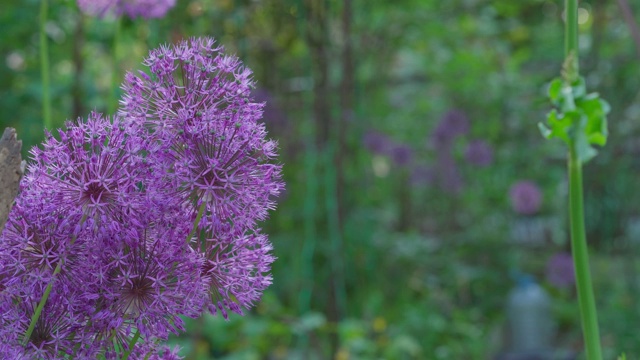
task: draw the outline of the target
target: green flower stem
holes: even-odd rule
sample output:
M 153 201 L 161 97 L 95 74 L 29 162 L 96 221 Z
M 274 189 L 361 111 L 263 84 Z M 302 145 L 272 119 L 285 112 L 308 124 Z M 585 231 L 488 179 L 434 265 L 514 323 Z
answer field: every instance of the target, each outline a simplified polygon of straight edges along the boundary
M 118 105 L 118 89 L 120 82 L 120 47 L 119 45 L 121 34 L 122 21 L 120 17 L 116 21 L 113 41 L 112 48 L 114 60 L 114 64 L 113 73 L 111 80 L 110 99 L 108 106 L 109 115 L 113 116 L 114 115 Z
M 579 307 L 587 358 L 589 360 L 602 360 L 602 355 L 599 333 L 596 307 L 590 272 L 584 221 L 583 192 L 582 179 L 582 161 L 578 155 L 575 140 L 570 143 L 568 168 L 569 174 L 569 189 L 571 241 L 577 285 Z M 572 74 L 568 74 L 569 80 L 579 75 L 578 48 L 578 23 L 577 19 L 578 7 L 577 0 L 566 0 L 565 4 L 566 14 L 565 41 L 565 56 L 567 61 L 571 61 L 570 67 Z
M 578 295 L 579 308 L 582 322 L 583 335 L 586 347 L 587 360 L 601 360 L 602 356 L 594 294 L 591 279 L 584 221 L 583 200 L 582 171 L 582 164 L 573 145 L 570 149 L 568 168 L 569 172 L 569 188 L 571 239 L 572 251 L 574 262 Z
M 123 355 L 121 360 L 127 360 L 131 353 L 135 345 L 140 337 L 140 333 L 139 329 L 136 329 L 136 332 L 131 340 L 128 345 L 128 348 Z
M 573 69 L 575 70 L 575 74 L 579 74 L 578 57 L 578 4 L 577 0 L 565 0 L 566 17 L 565 36 L 565 56 L 569 57 L 573 56 Z
M 51 292 L 53 284 L 55 278 L 61 271 L 64 262 L 63 258 L 58 261 L 57 267 L 54 270 L 51 278 L 36 309 L 33 314 L 28 328 L 24 335 L 23 343 L 25 346 L 28 342 L 34 329 Z M 80 227 L 85 222 L 87 217 L 86 212 L 81 219 L 79 225 Z M 71 247 L 77 239 L 77 234 L 74 234 L 71 240 L 70 245 Z
M 43 103 L 43 118 L 44 128 L 52 130 L 51 111 L 50 86 L 49 56 L 48 51 L 48 46 L 46 30 L 46 25 L 48 10 L 48 0 L 41 0 L 40 15 L 40 59 L 42 83 Z
M 192 230 L 191 230 L 186 239 L 187 243 L 189 243 L 190 239 L 196 234 L 198 226 L 204 213 L 206 207 L 206 203 L 207 202 L 203 201 L 199 208 L 196 218 L 194 222 Z

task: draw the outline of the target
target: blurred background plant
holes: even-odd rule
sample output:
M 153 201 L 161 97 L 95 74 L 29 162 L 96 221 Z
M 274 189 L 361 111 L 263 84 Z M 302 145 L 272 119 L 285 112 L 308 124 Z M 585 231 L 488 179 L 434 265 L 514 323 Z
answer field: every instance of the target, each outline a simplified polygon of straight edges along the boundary
M 175 339 L 188 359 L 487 359 L 505 348 L 505 304 L 516 273 L 532 273 L 551 295 L 557 327 L 556 347 L 580 352 L 582 346 L 568 242 L 564 150 L 559 143 L 544 141 L 535 128 L 549 110 L 545 97 L 547 82 L 559 72 L 564 47 L 561 1 L 415 0 L 386 1 L 374 0 L 179 0 L 163 19 L 132 19 L 92 18 L 80 13 L 74 0 L 50 1 L 46 31 L 49 42 L 54 127 L 92 110 L 107 111 L 111 95 L 113 38 L 119 28 L 119 72 L 136 68 L 150 47 L 196 35 L 211 35 L 254 70 L 258 86 L 254 97 L 268 103 L 264 118 L 271 136 L 280 142 L 287 189 L 271 219 L 263 225 L 275 245 L 274 283 L 251 315 L 190 321 L 187 335 Z M 612 358 L 623 352 L 640 355 L 635 326 L 640 320 L 637 250 L 640 244 L 640 210 L 636 185 L 640 172 L 640 115 L 639 80 L 640 34 L 634 20 L 640 17 L 640 4 L 623 0 L 615 2 L 581 1 L 579 10 L 581 71 L 587 75 L 587 88 L 598 89 L 612 106 L 610 143 L 585 169 L 586 221 L 605 358 Z M 0 11 L 0 109 L 0 127 L 16 126 L 25 153 L 43 138 L 37 19 L 39 0 L 5 0 Z

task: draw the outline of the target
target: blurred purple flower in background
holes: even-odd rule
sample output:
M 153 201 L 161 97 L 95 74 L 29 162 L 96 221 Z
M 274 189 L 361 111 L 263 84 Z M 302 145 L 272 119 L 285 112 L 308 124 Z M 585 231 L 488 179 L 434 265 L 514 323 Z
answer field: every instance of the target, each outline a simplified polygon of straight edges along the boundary
M 509 195 L 512 207 L 515 212 L 525 215 L 531 215 L 536 213 L 540 208 L 542 200 L 542 194 L 538 186 L 534 182 L 527 180 L 521 180 L 512 185 L 509 191 Z
M 108 13 L 117 16 L 125 15 L 133 19 L 140 17 L 147 19 L 154 18 L 163 18 L 170 9 L 176 5 L 176 0 L 78 0 L 78 6 L 82 12 L 88 15 L 100 17 L 105 17 Z
M 374 130 L 368 130 L 363 137 L 363 142 L 366 149 L 372 153 L 377 155 L 381 155 L 386 154 L 388 150 L 391 145 L 391 141 L 386 135 Z
M 561 252 L 553 255 L 547 263 L 546 270 L 546 277 L 548 282 L 559 288 L 564 288 L 572 286 L 575 281 L 575 277 L 574 266 L 571 254 L 565 252 Z
M 462 110 L 453 109 L 445 113 L 436 127 L 432 134 L 432 140 L 436 146 L 445 146 L 450 144 L 456 137 L 467 134 L 470 126 L 469 121 L 466 115 Z
M 397 165 L 403 167 L 408 165 L 412 162 L 413 158 L 413 149 L 409 145 L 403 144 L 396 144 L 390 149 L 389 154 L 392 161 Z
M 469 143 L 465 152 L 465 157 L 467 161 L 471 164 L 481 167 L 485 167 L 490 165 L 493 161 L 493 150 L 487 142 L 483 140 L 474 140 Z

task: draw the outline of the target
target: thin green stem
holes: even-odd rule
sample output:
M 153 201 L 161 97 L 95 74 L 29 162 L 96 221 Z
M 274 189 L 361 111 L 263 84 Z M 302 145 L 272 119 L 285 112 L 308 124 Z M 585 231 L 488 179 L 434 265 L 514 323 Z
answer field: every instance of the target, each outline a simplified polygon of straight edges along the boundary
M 28 328 L 24 335 L 23 344 L 27 344 L 35 327 L 49 296 L 52 289 L 53 283 L 56 277 L 61 271 L 62 267 L 64 263 L 64 258 L 61 258 L 58 262 L 56 267 L 54 270 L 51 278 L 36 309 L 33 314 Z M 80 227 L 85 222 L 87 217 L 86 212 L 81 219 L 79 225 Z M 77 239 L 77 234 L 74 234 L 70 242 L 71 247 Z
M 113 63 L 114 63 L 112 79 L 111 78 L 110 100 L 108 106 L 108 110 L 110 115 L 114 115 L 118 105 L 118 101 L 119 97 L 118 89 L 120 82 L 120 59 L 121 61 L 120 52 L 120 42 L 122 22 L 121 18 L 117 18 L 116 21 L 112 47 L 113 55 L 114 58 Z
M 40 59 L 42 83 L 43 109 L 43 124 L 46 129 L 52 129 L 51 110 L 50 87 L 50 80 L 49 61 L 48 46 L 46 30 L 46 25 L 48 10 L 48 0 L 41 0 L 40 15 Z
M 589 360 L 601 360 L 602 356 L 596 307 L 590 272 L 584 218 L 582 174 L 582 163 L 577 151 L 575 141 L 570 143 L 568 167 L 569 175 L 569 200 L 570 214 L 571 244 L 575 270 L 580 314 L 587 358 Z M 579 72 L 578 39 L 578 0 L 566 0 L 565 5 L 566 22 L 565 31 L 565 69 L 569 72 L 564 79 L 571 82 L 578 78 Z
M 565 15 L 566 19 L 565 34 L 565 56 L 572 64 L 568 64 L 571 72 L 568 76 L 573 82 L 578 76 L 579 71 L 578 50 L 578 0 L 565 0 Z
M 136 329 L 136 332 L 131 340 L 128 345 L 128 347 L 123 356 L 121 360 L 127 360 L 131 353 L 135 345 L 140 337 L 140 333 L 139 329 Z
M 565 56 L 569 56 L 572 52 L 577 54 L 578 46 L 578 5 L 578 0 L 565 0 L 565 8 L 566 12 L 565 15 L 566 19 L 565 44 Z
M 203 201 L 199 208 L 197 215 L 192 228 L 186 239 L 186 242 L 189 243 L 190 239 L 196 234 L 198 226 L 200 222 L 206 208 L 206 203 L 207 202 Z
M 332 276 L 332 284 L 334 289 L 336 310 L 339 319 L 346 313 L 346 307 L 347 303 L 346 296 L 346 287 L 344 283 L 344 263 L 342 255 L 344 250 L 343 249 L 342 235 L 339 225 L 335 165 L 333 161 L 336 145 L 332 139 L 330 146 L 327 147 L 324 160 L 325 169 L 326 205 L 329 235 L 331 240 Z
M 602 358 L 598 325 L 597 313 L 591 279 L 584 221 L 582 175 L 582 165 L 574 145 L 570 149 L 568 168 L 569 176 L 571 241 L 576 277 L 579 307 L 582 323 L 583 334 L 586 347 L 587 360 L 601 360 Z

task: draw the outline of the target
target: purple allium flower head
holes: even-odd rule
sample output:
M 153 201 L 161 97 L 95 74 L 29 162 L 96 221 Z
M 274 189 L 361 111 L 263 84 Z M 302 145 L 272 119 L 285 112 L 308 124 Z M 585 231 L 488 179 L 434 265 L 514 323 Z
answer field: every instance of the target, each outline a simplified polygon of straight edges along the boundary
M 268 287 L 272 281 L 271 275 L 268 274 L 271 263 L 276 259 L 271 254 L 272 246 L 265 235 L 258 233 L 243 233 L 233 229 L 227 224 L 221 224 L 214 226 L 207 238 L 207 248 L 203 254 L 205 262 L 201 272 L 208 280 L 210 288 L 210 302 L 208 306 L 210 312 L 214 314 L 220 311 L 224 318 L 228 317 L 227 310 L 243 315 L 242 309 L 249 309 L 260 298 L 262 291 Z
M 466 115 L 462 110 L 453 109 L 445 113 L 436 127 L 432 135 L 432 140 L 436 146 L 445 146 L 450 144 L 456 137 L 467 134 L 469 130 L 469 121 Z
M 59 359 L 61 353 L 73 354 L 73 350 L 77 345 L 84 348 L 90 347 L 92 339 L 90 334 L 83 331 L 86 321 L 79 310 L 83 302 L 79 289 L 58 287 L 53 290 L 25 346 L 21 344 L 24 335 L 29 325 L 32 316 L 46 285 L 46 282 L 37 282 L 35 287 L 30 278 L 20 278 L 27 281 L 21 284 L 16 282 L 8 293 L 0 295 L 0 307 L 2 311 L 0 333 L 0 355 L 6 352 L 15 355 L 10 359 Z
M 575 282 L 574 263 L 571 254 L 565 252 L 561 252 L 553 255 L 547 263 L 546 270 L 546 276 L 548 282 L 559 288 L 564 288 L 572 286 Z
M 155 51 L 148 60 L 155 80 L 146 75 L 130 76 L 125 89 L 130 91 L 123 103 L 122 116 L 111 120 L 93 112 L 86 121 L 68 122 L 57 138 L 48 133 L 42 147 L 31 150 L 33 161 L 21 183 L 21 190 L 0 238 L 0 358 L 23 359 L 56 359 L 61 357 L 117 359 L 125 349 L 131 350 L 131 359 L 178 359 L 177 351 L 159 345 L 171 333 L 184 331 L 182 316 L 197 317 L 207 310 L 221 313 L 226 319 L 229 311 L 239 313 L 253 305 L 271 282 L 272 245 L 255 224 L 265 219 L 282 187 L 280 165 L 272 163 L 276 156 L 276 142 L 267 140 L 264 124 L 258 122 L 264 106 L 251 101 L 248 90 L 252 85 L 249 71 L 241 67 L 237 59 L 219 54 L 211 39 L 193 40 Z M 50 295 L 30 337 L 21 344 L 35 309 L 46 293 Z M 143 340 L 128 349 L 135 332 Z
M 389 151 L 391 160 L 398 166 L 404 167 L 410 164 L 413 159 L 413 149 L 409 145 L 403 144 L 395 144 Z
M 166 167 L 160 171 L 185 202 L 190 203 L 194 212 L 203 202 L 210 216 L 250 227 L 267 218 L 268 211 L 276 207 L 273 198 L 285 187 L 281 181 L 281 166 L 272 163 L 276 157 L 277 142 L 267 139 L 264 123 L 259 122 L 264 104 L 252 102 L 249 96 L 253 83 L 250 70 L 244 67 L 236 57 L 223 54 L 223 48 L 215 45 L 213 38 L 186 40 L 174 46 L 165 46 L 151 51 L 144 64 L 148 66 L 152 75 L 128 73 L 123 87 L 125 92 L 119 113 L 134 123 L 147 124 L 141 131 L 150 131 L 149 139 L 165 146 L 165 150 L 151 153 L 152 162 Z
M 184 331 L 183 323 L 179 316 L 197 317 L 203 308 L 206 297 L 206 282 L 200 276 L 202 261 L 198 255 L 187 243 L 187 235 L 190 231 L 191 223 L 178 209 L 164 208 L 162 204 L 148 203 L 149 211 L 123 220 L 121 229 L 108 233 L 103 233 L 101 251 L 97 254 L 103 274 L 97 296 L 101 298 L 105 305 L 104 310 L 95 315 L 98 320 L 109 319 L 114 323 L 134 325 L 145 338 L 154 337 L 165 340 L 170 332 Z
M 525 215 L 532 215 L 539 211 L 542 200 L 542 194 L 539 188 L 534 182 L 527 180 L 521 180 L 512 185 L 509 191 L 509 195 L 512 207 L 515 212 Z
M 84 252 L 86 248 L 85 236 L 77 236 L 81 230 L 78 226 L 80 222 L 80 212 L 70 213 L 62 213 L 49 206 L 39 206 L 30 199 L 20 196 L 17 200 L 5 229 L 0 240 L 0 257 L 15 261 L 7 261 L 0 273 L 9 272 L 12 278 L 37 271 L 43 275 L 50 276 L 60 261 L 64 260 L 65 266 L 61 268 L 59 277 L 72 283 L 76 282 L 85 275 L 79 270 L 86 259 Z M 76 240 L 71 243 L 75 233 Z
M 469 143 L 465 152 L 465 157 L 468 162 L 472 164 L 477 166 L 484 167 L 490 165 L 493 161 L 493 151 L 490 145 L 486 142 L 482 140 L 474 140 Z
M 134 19 L 139 17 L 147 19 L 154 18 L 163 18 L 169 10 L 176 5 L 176 0 L 78 0 L 77 2 L 81 11 L 92 16 L 104 17 L 108 14 L 112 14 L 118 16 L 126 15 L 130 18 Z
M 389 138 L 385 135 L 379 132 L 373 130 L 369 130 L 364 134 L 363 139 L 363 143 L 367 150 L 374 154 L 378 155 L 387 154 L 388 150 L 392 144 Z
M 86 215 L 97 219 L 106 216 L 115 219 L 122 213 L 127 213 L 134 208 L 140 193 L 138 183 L 145 170 L 144 161 L 141 156 L 140 140 L 126 134 L 123 124 L 116 118 L 112 124 L 98 113 L 92 113 L 85 122 L 81 118 L 76 122 L 67 122 L 65 131 L 59 130 L 60 141 L 47 133 L 42 149 L 35 147 L 31 152 L 35 162 L 30 165 L 23 186 L 37 191 L 44 195 L 58 207 L 67 211 L 80 210 Z

